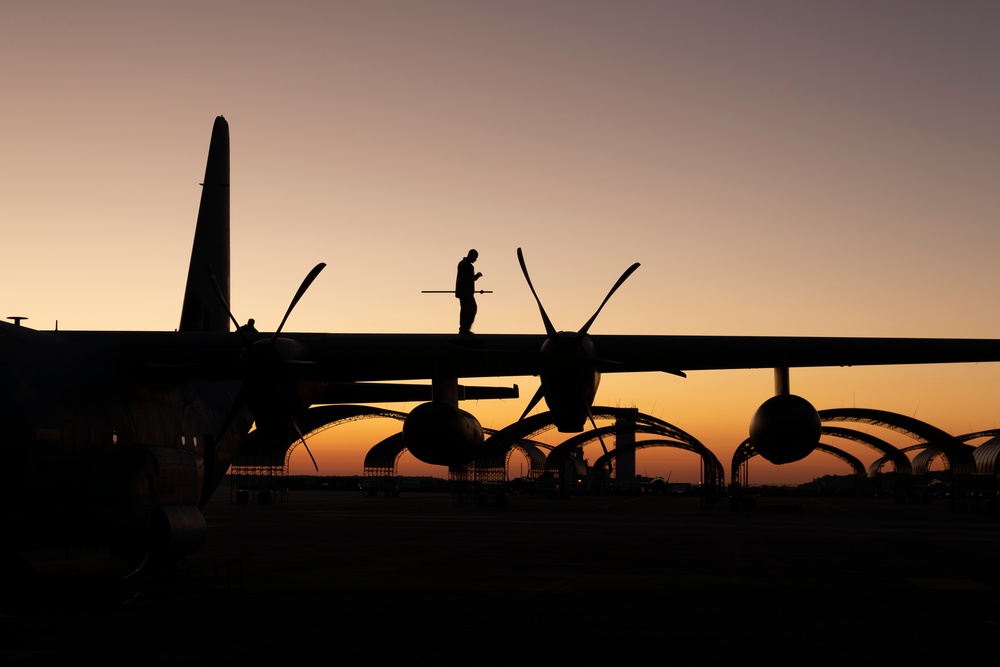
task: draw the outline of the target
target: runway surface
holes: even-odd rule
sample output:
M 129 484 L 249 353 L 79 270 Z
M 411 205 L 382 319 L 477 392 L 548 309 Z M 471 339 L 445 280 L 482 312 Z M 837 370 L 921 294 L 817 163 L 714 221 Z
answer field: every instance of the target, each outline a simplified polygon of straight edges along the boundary
M 417 664 L 572 664 L 718 661 L 761 658 L 780 664 L 870 659 L 873 655 L 913 661 L 976 659 L 1000 637 L 1000 569 L 1000 517 L 981 511 L 957 511 L 944 501 L 924 505 L 867 500 L 759 499 L 754 511 L 733 511 L 724 503 L 705 511 L 694 497 L 613 496 L 566 499 L 511 496 L 506 507 L 457 504 L 450 494 L 408 493 L 392 498 L 341 492 L 293 491 L 285 503 L 232 505 L 226 488 L 207 507 L 208 537 L 203 549 L 186 561 L 184 581 L 132 598 L 138 590 L 120 584 L 124 565 L 97 549 L 25 553 L 34 568 L 31 593 L 3 606 L 1 664 L 45 664 L 62 657 L 139 658 L 150 664 L 276 659 L 298 665 L 320 659 Z

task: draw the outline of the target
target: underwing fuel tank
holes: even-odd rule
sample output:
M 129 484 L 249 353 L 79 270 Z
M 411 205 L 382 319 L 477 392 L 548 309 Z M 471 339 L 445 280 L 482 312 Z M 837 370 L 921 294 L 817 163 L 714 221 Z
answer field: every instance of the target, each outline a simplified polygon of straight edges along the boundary
M 482 426 L 472 414 L 446 403 L 432 401 L 418 406 L 410 412 L 403 425 L 403 436 L 406 447 L 413 456 L 424 463 L 454 467 L 464 466 L 473 461 L 483 448 L 484 438 Z
M 770 462 L 778 465 L 798 461 L 804 458 L 814 450 L 820 439 L 822 430 L 821 420 L 815 408 L 804 398 L 791 394 L 779 394 L 767 400 L 759 407 L 752 420 L 750 427 L 750 441 L 761 457 Z

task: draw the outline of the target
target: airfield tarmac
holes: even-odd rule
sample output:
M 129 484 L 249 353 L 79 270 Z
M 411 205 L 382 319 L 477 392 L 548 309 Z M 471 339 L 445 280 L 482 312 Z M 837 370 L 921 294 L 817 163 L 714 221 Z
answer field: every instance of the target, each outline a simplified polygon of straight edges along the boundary
M 871 500 L 760 498 L 754 511 L 732 511 L 724 501 L 711 510 L 700 509 L 698 497 L 622 496 L 563 498 L 510 497 L 506 507 L 457 504 L 450 494 L 407 492 L 398 497 L 370 497 L 348 492 L 292 491 L 285 503 L 234 505 L 223 488 L 206 509 L 208 536 L 203 549 L 186 561 L 187 580 L 140 597 L 119 582 L 125 566 L 97 549 L 25 553 L 34 568 L 30 595 L 7 599 L 2 611 L 0 664 L 51 664 L 58 658 L 139 659 L 152 664 L 241 660 L 301 664 L 325 659 L 375 663 L 504 665 L 693 662 L 764 659 L 777 664 L 889 658 L 926 664 L 933 659 L 982 659 L 999 637 L 1000 516 L 982 511 L 957 511 L 946 502 L 907 504 Z

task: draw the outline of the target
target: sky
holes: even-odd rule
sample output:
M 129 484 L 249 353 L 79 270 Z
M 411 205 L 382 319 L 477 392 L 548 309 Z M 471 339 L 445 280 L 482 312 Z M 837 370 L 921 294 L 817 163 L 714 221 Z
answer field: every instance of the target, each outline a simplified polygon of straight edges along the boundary
M 318 261 L 328 265 L 292 313 L 285 331 L 447 333 L 457 330 L 458 301 L 420 290 L 452 289 L 456 265 L 471 247 L 478 249 L 481 295 L 475 331 L 540 334 L 544 328 L 515 256 L 521 246 L 538 295 L 557 329 L 578 330 L 629 264 L 642 263 L 602 311 L 590 333 L 965 337 L 1000 335 L 998 240 L 1000 77 L 1000 5 L 986 1 L 694 2 L 399 1 L 373 2 L 90 2 L 6 0 L 0 8 L 0 137 L 0 212 L 7 250 L 0 268 L 2 314 L 39 329 L 173 330 L 178 322 L 212 123 L 218 114 L 228 118 L 231 133 L 232 307 L 238 319 L 255 318 L 261 331 L 274 330 L 300 282 Z M 854 406 L 901 412 L 957 434 L 997 427 L 998 364 L 792 370 L 791 389 L 819 409 Z M 605 375 L 595 403 L 636 408 L 687 431 L 709 447 L 727 468 L 757 406 L 773 394 L 773 372 L 761 369 L 690 373 L 687 380 L 664 374 Z M 361 474 L 368 446 L 399 429 L 399 422 L 363 422 L 308 439 L 323 474 Z M 797 483 L 850 470 L 840 460 L 818 453 L 782 468 L 754 458 L 749 475 L 754 483 Z M 689 452 L 642 450 L 636 472 L 697 482 L 699 461 Z M 516 420 L 537 386 L 537 378 L 515 378 L 521 399 L 462 404 L 490 429 Z M 400 472 L 444 476 L 443 470 L 403 457 Z M 301 447 L 292 456 L 292 473 L 313 470 Z M 836 442 L 867 463 L 875 453 Z

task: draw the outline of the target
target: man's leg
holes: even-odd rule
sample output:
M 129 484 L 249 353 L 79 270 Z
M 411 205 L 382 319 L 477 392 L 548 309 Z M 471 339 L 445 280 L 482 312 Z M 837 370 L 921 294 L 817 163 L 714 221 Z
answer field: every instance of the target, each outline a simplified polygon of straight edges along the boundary
M 472 325 L 474 321 L 477 310 L 477 305 L 475 299 L 470 297 L 464 297 L 460 299 L 461 308 L 460 317 L 460 324 L 459 333 L 470 333 Z

